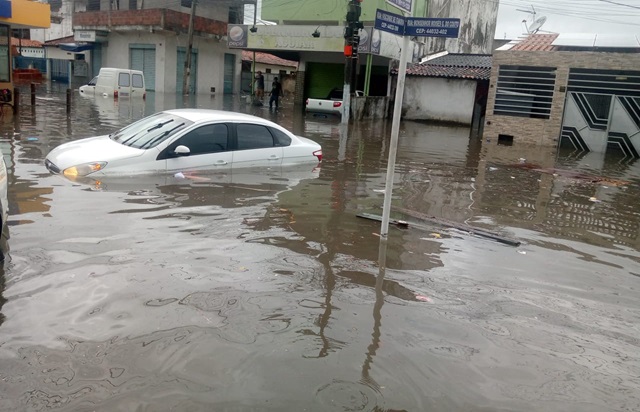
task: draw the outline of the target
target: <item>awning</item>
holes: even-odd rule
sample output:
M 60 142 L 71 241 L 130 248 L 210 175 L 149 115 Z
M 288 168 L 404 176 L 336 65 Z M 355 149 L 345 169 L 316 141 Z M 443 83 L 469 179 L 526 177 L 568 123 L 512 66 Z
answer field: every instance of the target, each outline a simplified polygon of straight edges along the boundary
M 82 52 L 88 50 L 90 50 L 94 48 L 94 44 L 92 43 L 62 43 L 58 45 L 60 49 L 71 52 L 76 53 Z

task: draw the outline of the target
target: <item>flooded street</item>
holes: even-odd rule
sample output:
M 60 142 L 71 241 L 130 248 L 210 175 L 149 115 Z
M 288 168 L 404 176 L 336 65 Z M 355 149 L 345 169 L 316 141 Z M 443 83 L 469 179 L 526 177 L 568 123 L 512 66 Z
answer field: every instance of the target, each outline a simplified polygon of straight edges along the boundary
M 390 226 L 388 243 L 379 241 L 380 222 L 356 217 L 363 212 L 381 216 L 391 122 L 377 121 L 343 126 L 336 119 L 304 118 L 287 102 L 278 114 L 247 105 L 237 97 L 192 96 L 187 106 L 245 111 L 268 118 L 323 145 L 324 158 L 320 166 L 252 173 L 205 173 L 190 179 L 169 175 L 74 183 L 49 173 L 42 162 L 48 152 L 62 142 L 109 132 L 156 111 L 181 106 L 184 99 L 152 94 L 145 103 L 75 97 L 70 119 L 66 117 L 64 93 L 41 91 L 33 109 L 25 93 L 17 122 L 9 114 L 0 120 L 0 143 L 9 171 L 10 254 L 0 275 L 0 411 L 640 411 L 640 163 L 592 154 L 582 157 L 548 149 L 503 146 L 469 137 L 469 130 L 405 122 L 401 126 L 391 218 L 409 221 L 409 227 Z M 420 214 L 476 227 L 523 243 L 516 247 L 420 218 Z

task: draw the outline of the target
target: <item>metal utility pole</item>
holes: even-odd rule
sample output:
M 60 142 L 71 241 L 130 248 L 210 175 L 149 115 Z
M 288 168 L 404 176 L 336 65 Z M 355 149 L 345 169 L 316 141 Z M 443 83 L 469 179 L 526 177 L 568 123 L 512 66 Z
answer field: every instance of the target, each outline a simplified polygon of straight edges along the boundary
M 358 31 L 364 27 L 362 22 L 360 22 L 361 10 L 361 4 L 362 0 L 349 0 L 348 11 L 346 16 L 345 41 L 344 53 L 346 58 L 345 65 L 345 81 L 343 89 L 343 103 L 342 124 L 348 124 L 350 116 L 351 97 L 354 93 L 357 86 L 355 83 L 355 68 L 358 60 L 358 48 L 360 39 Z
M 183 96 L 189 95 L 190 76 L 191 66 L 191 58 L 193 42 L 194 20 L 197 0 L 192 0 L 188 31 L 188 43 L 186 52 L 184 69 L 183 78 L 183 86 L 182 90 Z

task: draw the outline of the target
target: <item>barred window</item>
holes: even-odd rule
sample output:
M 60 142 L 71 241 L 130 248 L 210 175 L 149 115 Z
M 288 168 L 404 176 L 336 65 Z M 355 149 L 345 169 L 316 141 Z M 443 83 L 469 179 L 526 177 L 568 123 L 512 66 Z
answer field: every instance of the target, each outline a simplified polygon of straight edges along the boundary
M 496 100 L 494 110 L 494 115 L 502 115 L 522 117 L 548 119 L 550 115 L 556 78 L 555 72 L 556 68 L 546 67 L 516 66 L 499 66 Z

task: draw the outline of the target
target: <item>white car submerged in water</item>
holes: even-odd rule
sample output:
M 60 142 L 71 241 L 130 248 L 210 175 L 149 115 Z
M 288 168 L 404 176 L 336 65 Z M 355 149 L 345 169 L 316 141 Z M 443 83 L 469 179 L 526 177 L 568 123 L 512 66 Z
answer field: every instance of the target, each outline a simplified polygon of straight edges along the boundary
M 307 138 L 296 136 L 273 122 L 254 116 L 232 112 L 203 109 L 176 109 L 160 112 L 142 119 L 109 135 L 88 138 L 62 144 L 54 149 L 46 156 L 45 164 L 49 171 L 73 179 L 86 176 L 92 177 L 158 173 L 194 172 L 204 170 L 242 169 L 249 168 L 271 168 L 308 163 L 315 166 L 322 160 L 322 150 L 320 145 Z

